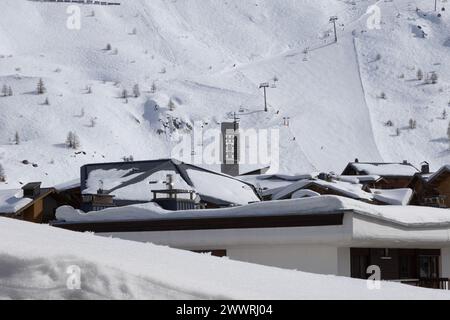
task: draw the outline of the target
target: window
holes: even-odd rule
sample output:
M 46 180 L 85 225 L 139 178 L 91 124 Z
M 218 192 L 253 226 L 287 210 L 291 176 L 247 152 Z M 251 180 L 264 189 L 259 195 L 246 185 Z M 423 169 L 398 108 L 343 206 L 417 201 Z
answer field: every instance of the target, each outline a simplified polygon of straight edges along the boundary
M 399 269 L 400 279 L 415 279 L 416 277 L 414 265 L 415 265 L 415 256 L 413 255 L 400 255 L 399 258 Z
M 434 279 L 439 278 L 439 258 L 438 256 L 434 256 L 420 255 L 419 258 L 419 277 L 423 279 Z
M 351 277 L 353 278 L 366 279 L 368 278 L 367 269 L 369 265 L 369 257 L 364 255 L 353 255 L 351 258 Z

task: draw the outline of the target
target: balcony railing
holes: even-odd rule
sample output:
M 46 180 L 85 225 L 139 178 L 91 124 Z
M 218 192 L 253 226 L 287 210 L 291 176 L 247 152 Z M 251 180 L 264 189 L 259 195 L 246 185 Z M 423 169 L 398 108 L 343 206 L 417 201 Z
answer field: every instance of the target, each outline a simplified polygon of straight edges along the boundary
M 410 279 L 394 280 L 394 282 L 398 282 L 409 285 L 426 288 L 437 289 L 446 290 L 450 290 L 450 279 L 448 278 L 437 278 L 433 279 Z

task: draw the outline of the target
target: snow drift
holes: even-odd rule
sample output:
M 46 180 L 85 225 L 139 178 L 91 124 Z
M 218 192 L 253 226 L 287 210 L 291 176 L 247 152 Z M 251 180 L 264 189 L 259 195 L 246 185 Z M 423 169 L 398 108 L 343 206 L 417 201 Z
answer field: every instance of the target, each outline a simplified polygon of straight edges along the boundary
M 2 238 L 0 245 L 0 299 L 450 299 L 450 293 L 446 291 L 424 289 L 391 283 L 382 283 L 381 290 L 369 290 L 365 281 L 340 277 L 317 275 L 249 264 L 147 244 L 100 237 L 90 234 L 74 233 L 47 226 L 27 223 L 0 217 L 0 231 Z M 71 290 L 67 288 L 68 272 L 73 265 L 81 269 L 81 290 Z

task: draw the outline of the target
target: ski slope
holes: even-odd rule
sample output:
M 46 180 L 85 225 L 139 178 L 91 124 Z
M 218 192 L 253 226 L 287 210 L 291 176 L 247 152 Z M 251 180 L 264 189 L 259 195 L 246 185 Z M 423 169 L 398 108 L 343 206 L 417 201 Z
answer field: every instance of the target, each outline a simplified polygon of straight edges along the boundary
M 75 233 L 48 226 L 33 224 L 0 217 L 0 231 L 2 238 L 0 245 L 0 299 L 228 299 L 421 299 L 450 299 L 450 292 L 442 290 L 423 289 L 401 284 L 382 282 L 380 290 L 369 290 L 366 281 L 341 277 L 310 274 L 302 272 L 286 270 L 239 262 L 154 245 L 101 237 L 86 233 Z
M 6 84 L 12 87 L 14 96 L 0 98 L 0 162 L 6 171 L 7 183 L 0 183 L 0 188 L 14 188 L 33 179 L 51 185 L 76 178 L 82 164 L 103 161 L 120 161 L 121 157 L 133 155 L 135 160 L 168 157 L 183 135 L 190 135 L 193 124 L 200 122 L 205 130 L 218 128 L 221 121 L 229 121 L 233 111 L 240 115 L 242 128 L 280 129 L 280 158 L 272 163 L 274 169 L 291 174 L 318 171 L 341 171 L 346 163 L 358 157 L 361 161 L 401 161 L 406 159 L 417 165 L 424 160 L 430 161 L 433 169 L 448 162 L 447 120 L 438 119 L 449 102 L 449 67 L 446 63 L 450 52 L 448 34 L 449 18 L 446 12 L 441 19 L 417 15 L 416 5 L 429 14 L 433 8 L 430 3 L 409 0 L 381 1 L 297 0 L 213 1 L 123 0 L 121 6 L 81 6 L 81 30 L 67 29 L 68 4 L 37 2 L 22 0 L 3 0 L 0 16 L 0 86 Z M 367 30 L 367 6 L 377 2 L 382 11 L 381 30 Z M 439 74 L 439 84 L 424 85 L 412 80 L 419 66 L 424 72 L 435 71 Z M 66 148 L 65 141 L 69 130 L 79 135 L 81 146 L 77 151 Z M 263 96 L 258 87 L 262 81 L 277 85 L 268 89 L 269 112 L 263 112 Z M 140 85 L 141 97 L 120 99 L 124 87 L 131 93 L 135 83 Z M 338 43 L 333 43 L 332 26 L 328 21 L 331 15 L 338 15 Z M 423 25 L 429 34 L 425 40 L 417 38 L 413 25 Z M 43 78 L 47 91 L 44 95 L 35 95 L 38 78 Z M 409 118 L 417 119 L 417 130 L 407 130 Z M 21 144 L 14 144 L 15 131 L 19 134 Z M 175 103 L 175 110 L 168 110 L 169 99 Z M 285 117 L 291 118 L 289 127 L 282 125 Z M 382 101 L 377 96 L 384 91 L 388 98 Z M 393 128 L 383 126 L 388 119 L 394 123 Z M 399 137 L 395 135 L 397 127 L 402 131 Z M 154 82 L 157 91 L 150 91 Z M 113 50 L 105 50 L 108 43 Z

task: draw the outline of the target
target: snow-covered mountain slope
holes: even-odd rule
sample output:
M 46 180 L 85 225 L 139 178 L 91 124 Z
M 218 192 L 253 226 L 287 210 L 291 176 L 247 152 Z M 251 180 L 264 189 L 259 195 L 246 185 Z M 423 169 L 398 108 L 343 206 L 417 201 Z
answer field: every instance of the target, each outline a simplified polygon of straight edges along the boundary
M 213 1 L 123 0 L 121 6 L 81 6 L 81 30 L 67 29 L 68 4 L 37 2 L 22 0 L 3 0 L 0 16 L 0 88 L 4 83 L 13 88 L 14 96 L 0 97 L 0 163 L 5 169 L 9 184 L 0 183 L 0 188 L 10 188 L 31 180 L 43 181 L 49 185 L 77 177 L 80 165 L 90 162 L 115 161 L 132 154 L 135 159 L 169 157 L 181 134 L 188 133 L 195 121 L 201 121 L 205 129 L 218 128 L 218 123 L 229 119 L 232 112 L 239 113 L 242 128 L 274 128 L 280 130 L 280 171 L 293 173 L 331 170 L 340 172 L 347 162 L 356 158 L 368 161 L 399 161 L 407 159 L 416 164 L 426 159 L 436 168 L 450 159 L 446 135 L 448 120 L 438 120 L 449 99 L 449 59 L 450 49 L 448 29 L 450 21 L 447 11 L 438 19 L 432 11 L 433 5 L 424 1 L 400 0 L 391 1 L 295 0 Z M 381 8 L 381 30 L 368 30 L 366 9 L 375 2 Z M 418 68 L 439 73 L 439 82 L 435 85 L 423 85 L 413 79 Z M 68 131 L 75 131 L 80 140 L 82 153 L 77 154 L 64 145 Z M 257 85 L 267 81 L 277 86 L 268 90 L 269 112 L 263 113 L 263 96 Z M 119 98 L 124 87 L 130 92 L 138 82 L 142 96 L 126 100 Z M 331 15 L 338 15 L 338 44 L 333 43 L 332 26 L 328 21 Z M 43 95 L 35 94 L 36 82 L 42 77 L 48 92 Z M 405 130 L 410 118 L 417 120 L 417 130 Z M 418 38 L 418 24 L 429 34 L 426 39 Z M 415 11 L 416 5 L 429 14 L 422 16 Z M 17 131 L 21 141 L 18 146 L 12 142 Z M 175 111 L 166 107 L 170 99 L 175 103 Z M 284 117 L 290 117 L 290 127 L 283 126 Z M 393 127 L 383 126 L 388 119 L 394 123 Z M 402 129 L 400 136 L 396 136 L 396 127 Z M 377 98 L 384 91 L 387 99 Z M 109 43 L 113 50 L 105 50 Z M 26 159 L 32 164 L 21 164 Z
M 2 238 L 0 245 L 0 299 L 406 299 L 448 299 L 450 295 L 448 291 L 424 289 L 394 283 L 382 282 L 380 290 L 369 290 L 366 281 L 341 277 L 319 275 L 262 266 L 228 260 L 154 245 L 101 237 L 89 234 L 71 232 L 48 226 L 33 224 L 0 217 L 0 231 Z

